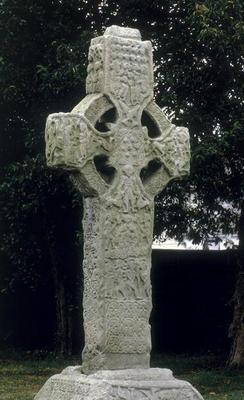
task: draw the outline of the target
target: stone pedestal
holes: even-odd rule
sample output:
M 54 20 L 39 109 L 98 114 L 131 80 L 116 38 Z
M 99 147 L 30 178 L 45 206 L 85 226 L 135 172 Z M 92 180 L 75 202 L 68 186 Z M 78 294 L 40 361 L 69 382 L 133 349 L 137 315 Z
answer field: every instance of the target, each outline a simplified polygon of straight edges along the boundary
M 108 370 L 99 371 L 93 374 L 87 375 L 82 374 L 80 366 L 65 368 L 62 373 L 51 377 L 46 383 L 35 397 L 35 400 L 203 400 L 203 398 L 196 389 L 192 387 L 190 383 L 174 378 L 170 369 L 153 368 L 145 369 L 129 369 L 112 371 Z

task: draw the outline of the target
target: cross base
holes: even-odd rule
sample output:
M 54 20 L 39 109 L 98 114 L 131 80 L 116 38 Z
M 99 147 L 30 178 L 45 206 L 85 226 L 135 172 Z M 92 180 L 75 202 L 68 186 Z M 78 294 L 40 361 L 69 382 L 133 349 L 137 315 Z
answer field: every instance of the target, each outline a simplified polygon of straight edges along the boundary
M 87 375 L 82 374 L 80 366 L 65 368 L 62 373 L 51 377 L 35 397 L 35 400 L 131 400 L 204 400 L 200 394 L 190 383 L 174 378 L 171 370 L 156 368 L 115 370 L 117 371 L 105 370 L 101 370 L 93 374 Z
M 149 368 L 150 364 L 150 353 L 136 354 L 132 354 L 110 353 L 103 353 L 99 354 L 92 359 L 90 363 L 88 359 L 87 361 L 83 362 L 82 367 L 82 372 L 86 374 L 90 374 L 93 372 L 95 372 L 94 367 L 98 367 L 95 369 L 104 370 L 118 370 L 118 365 L 120 365 L 120 369 L 140 369 Z

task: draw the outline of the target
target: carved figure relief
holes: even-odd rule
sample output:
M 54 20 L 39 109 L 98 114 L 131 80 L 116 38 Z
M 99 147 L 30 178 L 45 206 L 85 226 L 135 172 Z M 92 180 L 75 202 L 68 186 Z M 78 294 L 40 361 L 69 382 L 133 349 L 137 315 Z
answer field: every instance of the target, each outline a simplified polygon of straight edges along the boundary
M 112 395 L 113 399 L 120 400 L 179 400 L 179 389 L 163 389 L 159 387 L 150 387 L 141 389 L 132 387 L 124 387 L 120 386 L 120 387 L 113 388 Z M 199 396 L 197 392 L 195 393 L 184 388 L 180 390 L 180 399 L 185 400 L 198 400 Z
M 144 192 L 142 187 L 141 182 L 137 174 L 135 174 L 134 169 L 132 165 L 125 165 L 120 168 L 119 176 L 121 176 L 120 180 L 115 187 L 111 189 L 111 194 L 106 195 L 106 206 L 109 208 L 114 206 L 118 209 L 123 213 L 134 213 L 150 205 L 150 201 Z M 128 218 L 124 217 L 127 222 Z
M 95 45 L 91 45 L 89 50 L 88 59 L 89 63 L 87 69 L 87 74 L 86 87 L 87 93 L 92 93 L 101 92 L 102 90 L 104 75 L 103 66 L 104 68 L 103 55 L 103 46 L 99 44 Z
M 143 98 L 146 97 L 151 89 L 149 86 L 150 82 L 145 78 L 149 76 L 150 60 L 148 57 L 147 50 L 148 43 L 144 45 L 143 43 L 121 38 L 113 38 L 111 45 L 111 52 L 109 68 L 111 79 L 111 92 L 114 96 L 116 98 L 125 104 L 129 104 L 134 106 L 142 102 Z
M 113 264 L 108 259 L 105 265 L 106 275 L 105 288 L 105 297 L 107 298 L 121 300 L 141 300 L 145 299 L 150 298 L 151 294 L 150 273 L 150 262 L 146 259 L 139 259 L 131 257 L 124 260 L 118 259 L 113 260 Z

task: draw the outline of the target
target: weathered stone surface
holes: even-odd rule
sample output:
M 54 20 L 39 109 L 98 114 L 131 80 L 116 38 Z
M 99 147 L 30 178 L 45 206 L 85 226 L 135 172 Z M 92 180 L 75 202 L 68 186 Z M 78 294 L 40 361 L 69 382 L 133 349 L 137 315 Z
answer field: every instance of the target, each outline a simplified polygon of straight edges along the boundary
M 35 398 L 35 400 L 130 400 L 203 400 L 202 395 L 187 382 L 180 380 L 174 378 L 171 371 L 167 369 L 152 368 L 150 369 L 139 369 L 108 371 L 100 371 L 89 376 L 81 374 L 81 367 L 68 367 L 60 375 L 55 375 L 49 379 Z
M 153 73 L 151 43 L 142 41 L 138 30 L 113 26 L 106 29 L 104 36 L 93 39 L 90 46 L 88 72 L 86 84 L 87 96 L 69 113 L 52 114 L 48 117 L 46 129 L 46 153 L 48 165 L 70 171 L 73 182 L 84 195 L 84 216 L 83 221 L 85 242 L 84 247 L 84 293 L 83 304 L 84 312 L 85 346 L 82 357 L 82 367 L 68 367 L 60 374 L 50 378 L 34 400 L 114 400 L 201 400 L 201 396 L 189 383 L 174 379 L 170 370 L 149 369 L 151 343 L 149 321 L 151 309 L 151 289 L 150 276 L 154 205 L 154 197 L 172 179 L 182 177 L 189 172 L 190 149 L 188 130 L 171 124 L 153 100 Z M 98 372 L 88 375 L 82 373 Z
M 141 41 L 139 30 L 113 26 L 106 29 L 104 36 L 93 39 L 89 51 L 88 74 L 86 84 L 87 96 L 69 113 L 52 114 L 48 117 L 46 132 L 46 153 L 49 166 L 70 170 L 74 182 L 84 195 L 84 264 L 84 297 L 83 302 L 84 312 L 85 346 L 83 353 L 83 371 L 87 372 L 102 369 L 114 369 L 138 367 L 149 367 L 151 344 L 149 318 L 151 310 L 151 286 L 150 282 L 151 250 L 153 227 L 154 197 L 171 179 L 188 174 L 190 154 L 188 130 L 171 124 L 153 100 L 153 73 L 151 43 Z

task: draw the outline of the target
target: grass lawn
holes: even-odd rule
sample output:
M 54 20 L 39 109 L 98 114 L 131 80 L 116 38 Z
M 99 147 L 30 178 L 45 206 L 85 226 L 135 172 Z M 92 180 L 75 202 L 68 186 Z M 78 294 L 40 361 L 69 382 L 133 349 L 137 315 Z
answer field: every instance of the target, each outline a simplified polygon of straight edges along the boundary
M 203 396 L 205 400 L 244 400 L 244 369 L 230 369 L 224 368 L 223 360 L 219 357 L 210 354 L 206 356 L 168 355 L 158 355 L 153 357 L 152 364 L 153 367 L 165 367 L 173 370 L 176 377 L 187 380 L 193 384 L 200 392 Z M 50 376 L 61 371 L 66 366 L 79 364 L 79 358 L 60 359 L 51 354 L 45 357 L 39 354 L 5 352 L 0 352 L 0 400 L 32 400 L 35 395 L 47 379 Z

